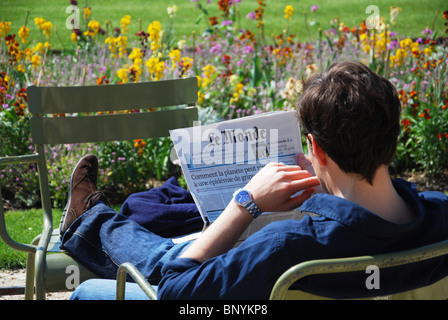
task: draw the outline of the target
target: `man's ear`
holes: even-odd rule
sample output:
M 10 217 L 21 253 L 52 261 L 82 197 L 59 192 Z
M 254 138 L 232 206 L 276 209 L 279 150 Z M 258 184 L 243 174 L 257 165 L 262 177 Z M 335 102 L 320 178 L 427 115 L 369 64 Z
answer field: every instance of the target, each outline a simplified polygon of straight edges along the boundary
M 321 165 L 326 165 L 327 163 L 327 159 L 328 155 L 327 154 L 320 146 L 314 138 L 312 134 L 308 134 L 307 136 L 310 142 L 311 146 L 311 150 L 313 155 L 319 163 Z

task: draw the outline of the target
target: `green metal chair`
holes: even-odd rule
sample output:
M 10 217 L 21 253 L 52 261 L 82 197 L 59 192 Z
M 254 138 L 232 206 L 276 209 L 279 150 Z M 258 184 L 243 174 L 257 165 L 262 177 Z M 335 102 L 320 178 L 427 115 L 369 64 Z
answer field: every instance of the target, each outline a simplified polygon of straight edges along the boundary
M 297 290 L 292 290 L 291 287 L 295 282 L 307 276 L 319 274 L 342 273 L 360 271 L 365 271 L 368 266 L 373 265 L 377 266 L 381 270 L 386 268 L 405 265 L 437 257 L 448 254 L 448 239 L 441 242 L 409 250 L 379 255 L 332 259 L 323 259 L 304 262 L 292 267 L 281 275 L 273 287 L 270 297 L 271 300 L 329 300 L 329 298 L 311 294 Z M 446 277 L 433 284 L 423 287 L 413 289 L 386 296 L 369 298 L 370 299 L 379 299 L 402 300 L 410 299 L 417 300 L 444 300 L 448 299 L 448 274 Z M 157 297 L 156 293 L 143 276 L 131 263 L 124 263 L 119 268 L 117 275 L 117 287 L 116 296 L 117 300 L 121 300 L 125 299 L 125 295 L 126 275 L 129 274 L 142 289 L 150 299 L 155 300 Z
M 80 282 L 97 276 L 75 261 L 59 249 L 60 239 L 58 229 L 54 230 L 50 197 L 47 165 L 44 150 L 44 145 L 66 144 L 92 142 L 130 140 L 169 136 L 169 130 L 177 128 L 192 126 L 194 121 L 198 119 L 198 111 L 196 107 L 198 87 L 196 77 L 190 78 L 115 85 L 67 87 L 41 87 L 31 86 L 27 88 L 29 109 L 32 115 L 30 122 L 32 138 L 37 153 L 28 155 L 4 157 L 0 157 L 0 165 L 10 165 L 36 163 L 38 168 L 39 182 L 43 212 L 43 229 L 41 234 L 35 238 L 30 245 L 17 242 L 11 238 L 7 231 L 4 216 L 3 206 L 0 206 L 0 236 L 7 245 L 14 249 L 27 252 L 27 265 L 25 295 L 25 299 L 33 299 L 35 291 L 36 299 L 45 299 L 47 291 L 67 290 L 66 283 L 67 277 L 66 270 L 67 266 L 77 266 L 80 271 Z M 141 109 L 140 113 L 106 113 L 110 111 L 130 110 Z M 66 117 L 55 117 L 54 114 L 66 114 Z

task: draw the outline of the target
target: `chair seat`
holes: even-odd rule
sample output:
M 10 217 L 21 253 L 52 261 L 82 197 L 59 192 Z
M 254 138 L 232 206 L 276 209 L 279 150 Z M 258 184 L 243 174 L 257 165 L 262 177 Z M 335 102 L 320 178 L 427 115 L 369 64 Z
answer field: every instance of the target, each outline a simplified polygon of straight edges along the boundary
M 61 242 L 59 229 L 54 229 L 50 238 L 50 240 L 47 248 L 47 252 L 51 252 L 55 253 L 66 252 L 60 248 Z

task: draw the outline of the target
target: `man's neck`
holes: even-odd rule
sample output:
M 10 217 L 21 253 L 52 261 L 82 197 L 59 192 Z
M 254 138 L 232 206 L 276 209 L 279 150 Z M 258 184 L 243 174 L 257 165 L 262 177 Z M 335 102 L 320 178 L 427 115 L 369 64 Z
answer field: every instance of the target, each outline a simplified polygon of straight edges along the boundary
M 372 185 L 364 179 L 360 179 L 359 175 L 341 173 L 338 177 L 339 181 L 335 181 L 332 192 L 335 195 L 353 202 L 361 206 L 384 219 L 394 223 L 401 224 L 410 223 L 415 217 L 415 213 L 403 199 L 399 195 L 393 186 L 386 166 L 382 166 L 377 171 L 374 177 Z

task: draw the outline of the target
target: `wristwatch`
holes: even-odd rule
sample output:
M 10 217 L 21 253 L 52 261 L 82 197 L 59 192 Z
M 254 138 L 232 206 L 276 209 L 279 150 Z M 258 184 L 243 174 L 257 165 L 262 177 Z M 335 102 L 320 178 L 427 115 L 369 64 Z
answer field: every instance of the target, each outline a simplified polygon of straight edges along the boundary
M 254 202 L 250 193 L 250 192 L 244 189 L 240 188 L 241 189 L 236 190 L 233 195 L 233 200 L 239 205 L 246 208 L 255 220 L 262 212 Z

